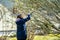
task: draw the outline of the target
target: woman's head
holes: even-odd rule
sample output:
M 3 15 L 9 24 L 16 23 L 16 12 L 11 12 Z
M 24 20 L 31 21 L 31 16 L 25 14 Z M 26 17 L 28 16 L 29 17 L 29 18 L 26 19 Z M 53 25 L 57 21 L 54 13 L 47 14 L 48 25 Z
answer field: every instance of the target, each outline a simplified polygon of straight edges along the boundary
M 23 18 L 23 16 L 24 15 L 20 14 L 16 17 L 19 18 Z

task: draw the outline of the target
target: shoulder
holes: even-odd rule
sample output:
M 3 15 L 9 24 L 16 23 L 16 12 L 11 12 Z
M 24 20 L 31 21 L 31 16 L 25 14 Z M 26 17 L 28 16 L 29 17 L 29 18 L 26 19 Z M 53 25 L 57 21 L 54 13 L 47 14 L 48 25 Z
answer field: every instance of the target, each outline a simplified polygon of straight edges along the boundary
M 19 19 L 21 18 L 18 18 L 17 17 L 16 22 L 21 20 Z

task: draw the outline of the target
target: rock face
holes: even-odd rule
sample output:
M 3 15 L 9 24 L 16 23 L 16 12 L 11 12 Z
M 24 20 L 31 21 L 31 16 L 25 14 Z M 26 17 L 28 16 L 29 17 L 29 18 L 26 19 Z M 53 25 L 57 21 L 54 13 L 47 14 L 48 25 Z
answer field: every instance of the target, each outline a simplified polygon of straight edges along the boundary
M 15 19 L 17 19 L 13 17 L 12 12 L 8 11 L 8 9 L 4 6 L 1 4 L 0 5 L 0 30 L 16 30 Z
M 0 18 L 1 20 L 0 20 L 0 24 L 3 24 L 3 25 L 0 25 L 1 26 L 1 31 L 3 29 L 4 26 L 3 25 L 5 25 L 4 31 L 6 28 L 10 28 L 11 29 L 11 27 L 13 27 L 12 29 L 17 29 L 15 28 L 15 24 L 14 21 L 15 21 L 15 17 L 12 16 L 11 14 L 12 14 L 10 11 L 7 10 L 13 7 L 14 4 L 17 3 L 17 8 L 23 11 L 26 13 L 29 12 L 29 9 L 30 11 L 35 11 L 32 13 L 31 19 L 29 23 L 27 23 L 27 25 L 28 27 L 27 27 L 28 29 L 27 30 L 28 30 L 28 32 L 30 33 L 30 32 L 36 33 L 36 30 L 40 30 L 42 33 L 45 34 L 45 33 L 51 33 L 57 31 L 59 32 L 60 31 L 60 0 L 19 0 L 19 1 L 16 1 L 16 2 L 14 0 L 13 1 L 11 0 L 10 2 L 9 0 L 0 0 L 1 5 L 5 5 L 0 7 L 0 11 L 2 11 L 2 12 L 0 12 L 1 15 L 0 15 Z M 6 6 L 4 7 L 4 6 Z M 9 8 L 7 9 L 7 8 Z M 7 25 L 7 24 L 9 24 Z M 14 24 L 12 25 L 12 24 Z M 15 3 L 14 2 L 15 2 Z M 14 26 L 13 25 L 14 25 Z

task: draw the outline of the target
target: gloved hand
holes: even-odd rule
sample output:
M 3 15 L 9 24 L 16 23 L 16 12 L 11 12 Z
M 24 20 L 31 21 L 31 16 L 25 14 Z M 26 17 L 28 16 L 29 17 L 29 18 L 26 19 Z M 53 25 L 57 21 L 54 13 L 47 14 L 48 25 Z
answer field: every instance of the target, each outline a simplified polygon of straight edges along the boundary
M 29 13 L 28 14 L 28 15 L 32 15 L 33 11 Z

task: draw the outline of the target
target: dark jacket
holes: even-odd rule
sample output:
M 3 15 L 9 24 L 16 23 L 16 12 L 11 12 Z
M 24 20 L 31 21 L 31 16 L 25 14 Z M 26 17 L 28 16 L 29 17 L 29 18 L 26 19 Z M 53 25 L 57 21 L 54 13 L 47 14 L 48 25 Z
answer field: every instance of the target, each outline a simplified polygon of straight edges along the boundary
M 27 37 L 26 26 L 26 24 L 25 23 L 30 20 L 30 15 L 27 16 L 29 17 L 22 19 L 24 18 L 17 18 L 16 22 L 17 26 L 17 38 L 22 38 L 22 39 Z

